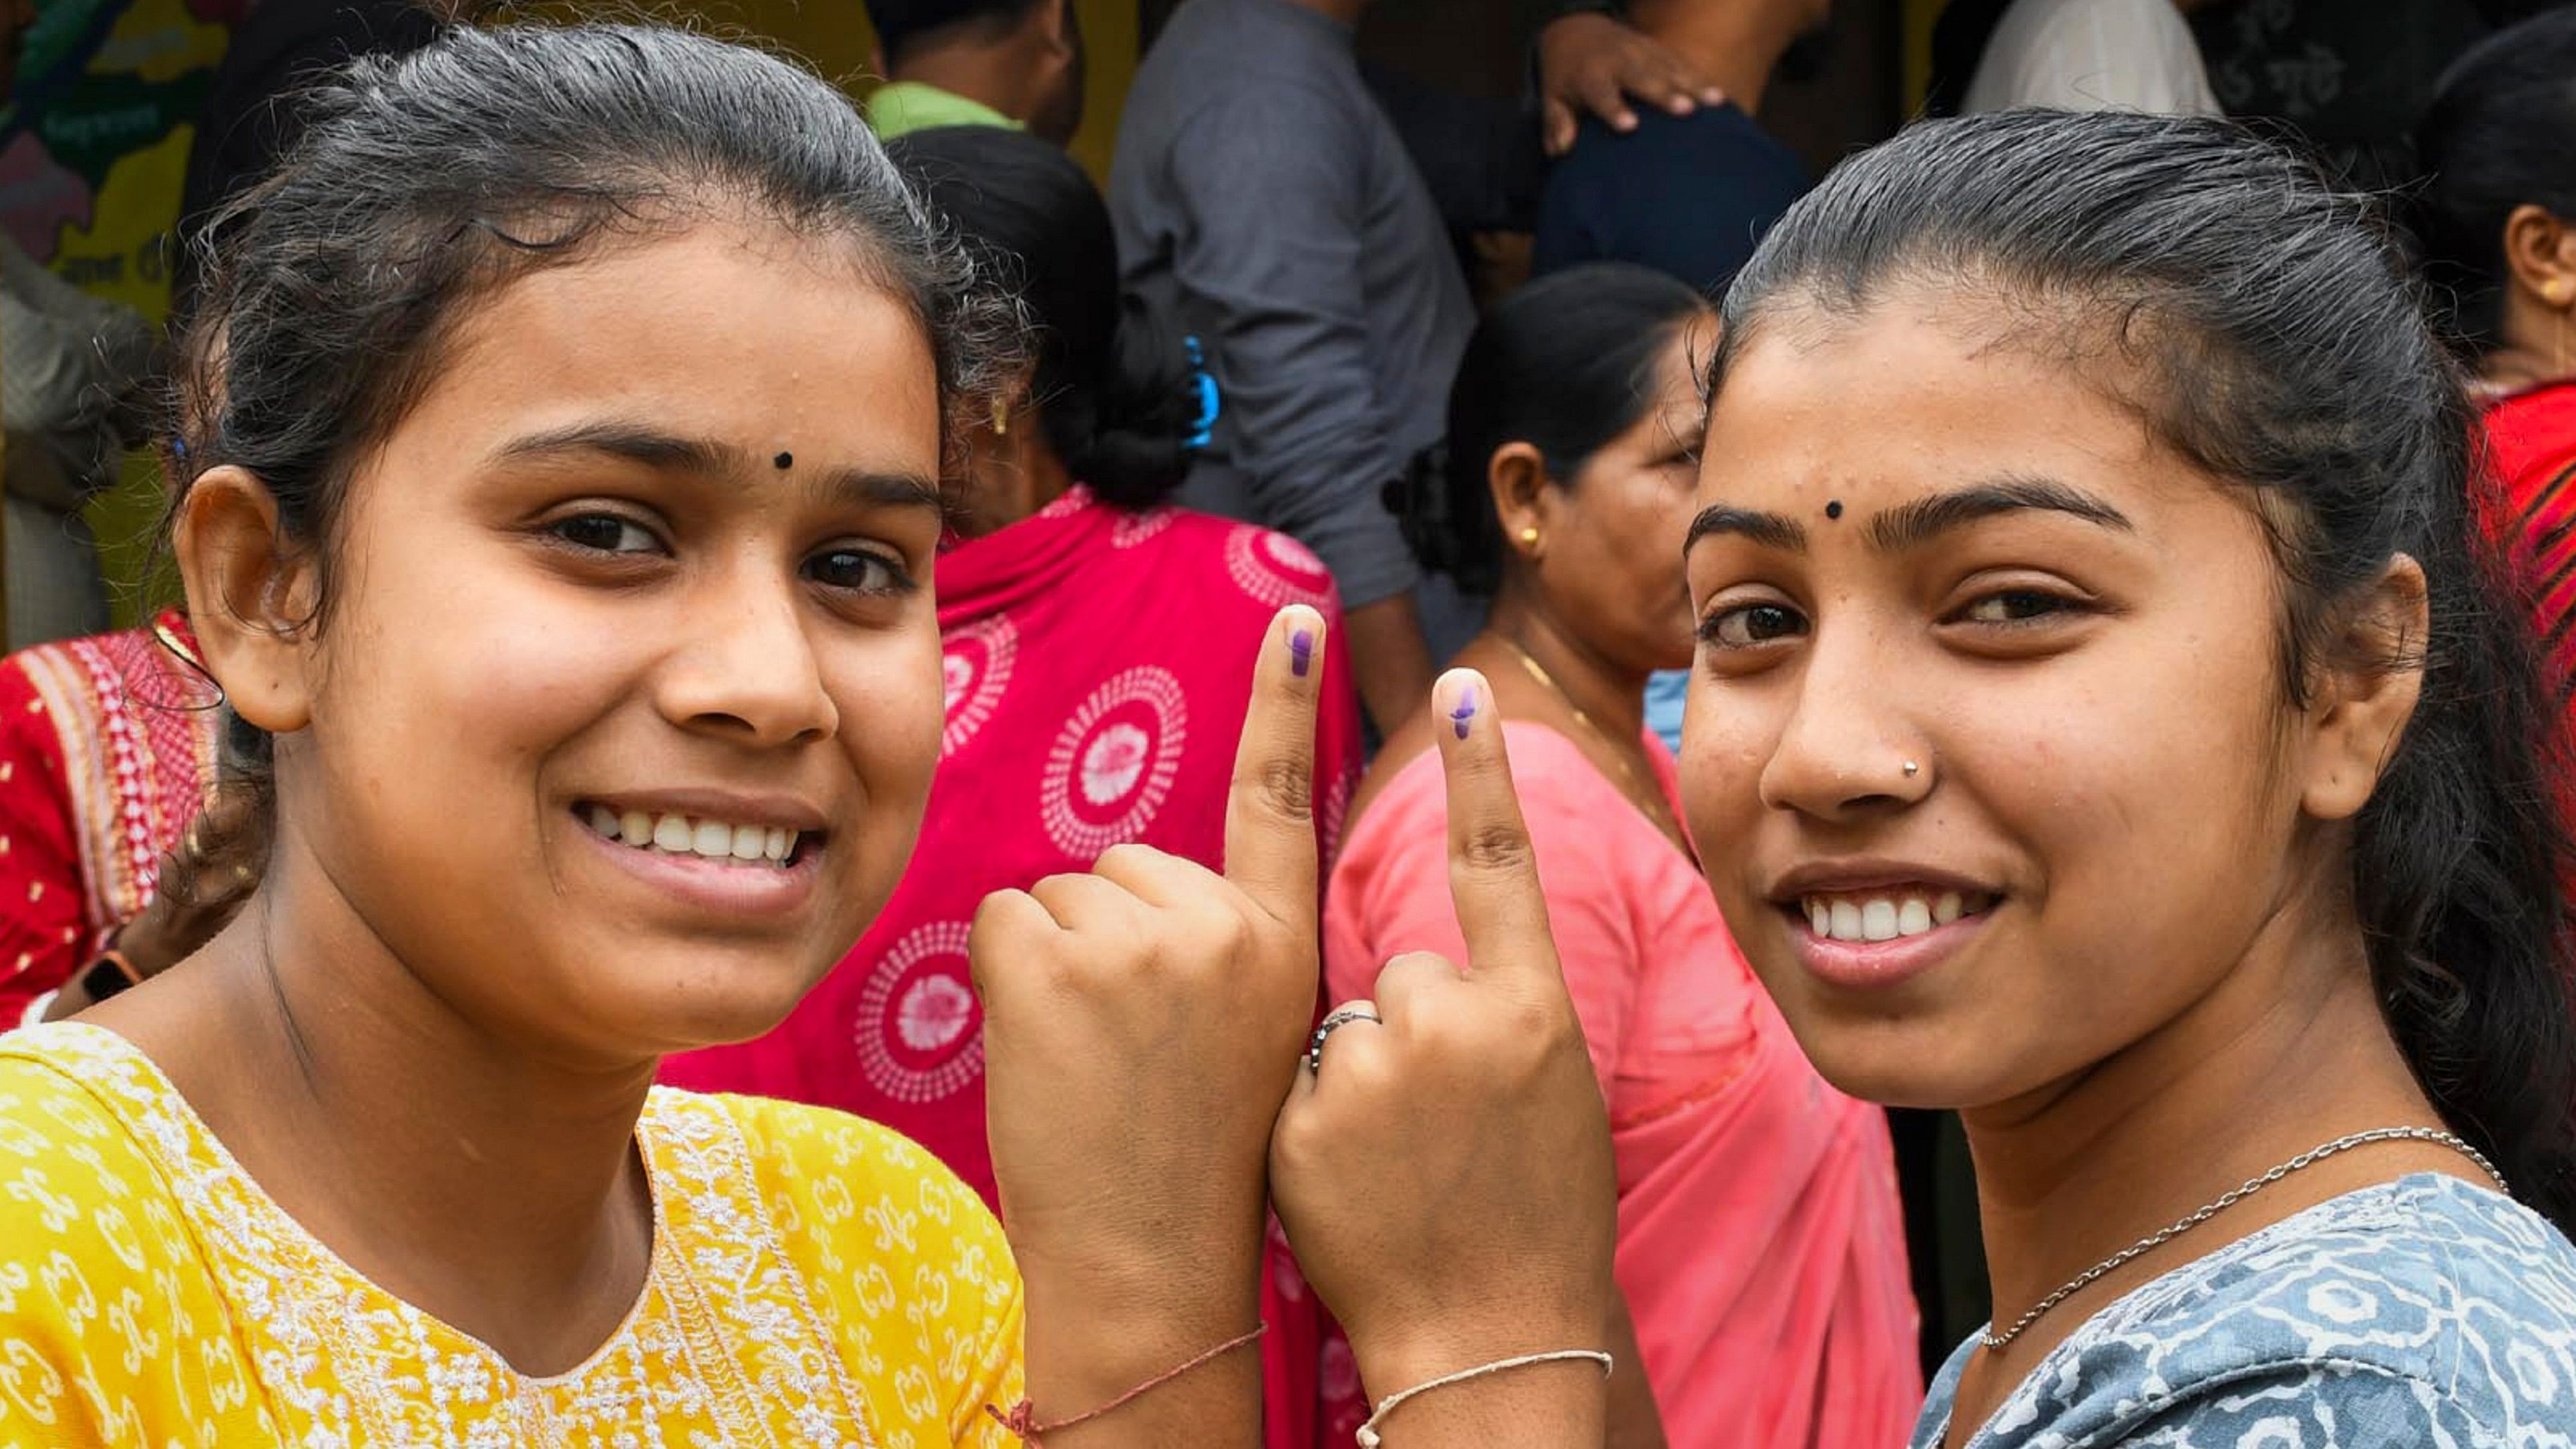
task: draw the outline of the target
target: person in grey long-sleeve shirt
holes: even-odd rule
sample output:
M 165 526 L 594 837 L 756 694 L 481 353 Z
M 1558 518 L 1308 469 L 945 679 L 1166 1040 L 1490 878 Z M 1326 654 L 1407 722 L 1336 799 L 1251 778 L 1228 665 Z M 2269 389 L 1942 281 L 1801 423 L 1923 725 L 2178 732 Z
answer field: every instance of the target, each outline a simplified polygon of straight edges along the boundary
M 1275 527 L 1307 543 L 1331 569 L 1350 615 L 1348 638 L 1363 697 L 1382 730 L 1421 704 L 1431 674 L 1411 596 L 1419 573 L 1380 495 L 1444 431 L 1447 391 L 1476 316 L 1439 212 L 1397 134 L 1361 80 L 1351 27 L 1366 0 L 1187 0 L 1145 58 L 1125 103 L 1109 191 L 1125 287 L 1166 333 L 1199 337 L 1224 401 L 1207 451 L 1181 496 L 1186 503 Z

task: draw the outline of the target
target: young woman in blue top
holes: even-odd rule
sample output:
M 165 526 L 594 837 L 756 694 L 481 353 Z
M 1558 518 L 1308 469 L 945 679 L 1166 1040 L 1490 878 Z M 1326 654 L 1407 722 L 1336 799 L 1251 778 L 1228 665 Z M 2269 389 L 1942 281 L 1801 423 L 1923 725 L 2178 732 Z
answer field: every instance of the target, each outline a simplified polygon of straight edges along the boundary
M 1885 1103 L 1960 1109 L 1974 1150 L 1997 1316 L 1940 1374 L 1914 1439 L 1918 1449 L 2127 1444 L 2313 1446 L 2562 1443 L 2576 1431 L 2576 1250 L 2570 1247 L 2571 1015 L 2561 847 L 2550 816 L 2553 734 L 2518 607 L 2472 524 L 2472 408 L 2377 221 L 2300 161 L 2221 122 L 2022 111 L 1927 125 L 1848 162 L 1783 219 L 1731 290 L 1687 569 L 1702 641 L 1684 761 L 1692 828 L 1726 917 L 1808 1053 L 1836 1086 Z

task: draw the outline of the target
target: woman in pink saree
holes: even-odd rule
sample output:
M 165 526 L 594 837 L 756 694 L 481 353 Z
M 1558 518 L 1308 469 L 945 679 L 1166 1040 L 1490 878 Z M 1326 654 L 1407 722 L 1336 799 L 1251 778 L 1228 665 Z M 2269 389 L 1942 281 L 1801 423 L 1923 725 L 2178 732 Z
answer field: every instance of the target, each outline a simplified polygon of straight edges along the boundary
M 1399 510 L 1425 562 L 1496 598 L 1489 626 L 1459 658 L 1490 679 L 1565 974 L 1609 1109 L 1620 1192 L 1616 1274 L 1635 1342 L 1612 1335 L 1611 1445 L 1667 1443 L 1677 1449 L 1867 1449 L 1903 1442 L 1923 1397 L 1892 1149 L 1881 1110 L 1838 1093 L 1816 1074 L 1739 951 L 1702 878 L 1678 808 L 1675 760 L 1641 718 L 1648 673 L 1690 663 L 1693 620 L 1678 561 L 1692 506 L 1703 407 L 1694 370 L 1714 345 L 1713 318 L 1690 288 L 1639 268 L 1599 264 L 1556 273 L 1507 299 L 1478 328 L 1453 391 L 1447 465 L 1413 480 Z M 1365 781 L 1326 894 L 1325 965 L 1335 1001 L 1366 995 L 1382 963 L 1405 952 L 1461 950 L 1442 851 L 1446 801 L 1431 732 L 1450 723 L 1425 714 L 1395 732 Z

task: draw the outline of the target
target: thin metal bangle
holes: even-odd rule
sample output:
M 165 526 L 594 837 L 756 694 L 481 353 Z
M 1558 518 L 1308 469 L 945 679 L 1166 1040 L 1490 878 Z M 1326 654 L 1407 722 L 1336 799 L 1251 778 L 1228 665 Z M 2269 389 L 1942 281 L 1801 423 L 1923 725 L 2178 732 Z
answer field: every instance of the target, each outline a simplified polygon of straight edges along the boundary
M 1590 1350 L 1561 1350 L 1508 1358 L 1446 1375 L 1398 1392 L 1381 1401 L 1355 1435 L 1359 1449 L 1380 1449 L 1382 1441 L 1378 1426 L 1399 1406 L 1418 1395 L 1518 1368 L 1559 1361 L 1586 1360 L 1598 1362 L 1606 1379 L 1613 1371 L 1614 1361 L 1609 1353 Z

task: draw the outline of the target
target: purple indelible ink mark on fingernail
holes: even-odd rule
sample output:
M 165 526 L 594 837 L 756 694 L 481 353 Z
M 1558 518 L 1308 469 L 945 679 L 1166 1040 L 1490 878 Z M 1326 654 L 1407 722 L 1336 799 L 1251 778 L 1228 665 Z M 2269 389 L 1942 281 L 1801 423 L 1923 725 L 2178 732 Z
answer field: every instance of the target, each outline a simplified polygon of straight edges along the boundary
M 1449 715 L 1458 739 L 1465 740 L 1469 735 L 1471 723 L 1478 711 L 1474 686 L 1463 687 L 1457 703 Z
M 1311 630 L 1301 628 L 1294 632 L 1289 642 L 1291 656 L 1292 672 L 1296 677 L 1303 678 L 1309 674 L 1312 665 L 1315 637 Z

